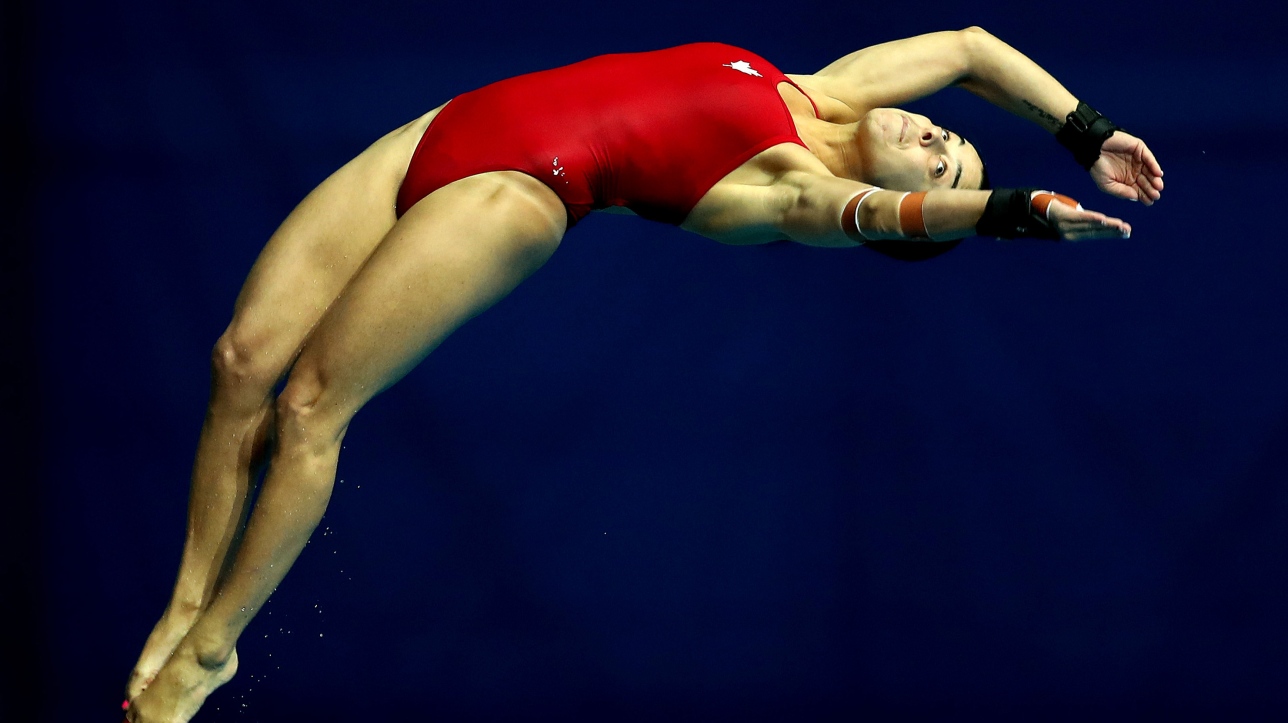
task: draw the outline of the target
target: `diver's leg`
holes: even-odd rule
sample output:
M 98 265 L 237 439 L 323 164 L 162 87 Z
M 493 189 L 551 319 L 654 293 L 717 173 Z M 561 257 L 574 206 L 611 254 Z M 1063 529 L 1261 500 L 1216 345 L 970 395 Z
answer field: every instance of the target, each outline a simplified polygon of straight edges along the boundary
M 211 602 L 149 687 L 135 701 L 130 710 L 133 721 L 188 721 L 214 689 L 228 680 L 236 670 L 235 642 L 294 562 L 321 518 L 332 491 L 340 444 L 352 416 L 374 395 L 399 379 L 457 327 L 500 299 L 543 264 L 556 248 L 566 227 L 565 209 L 552 191 L 531 177 L 515 172 L 496 172 L 462 179 L 422 199 L 397 223 L 308 338 L 276 404 L 277 438 L 269 469 L 234 562 Z
M 150 635 L 127 683 L 127 699 L 133 699 L 157 672 L 209 602 L 218 577 L 245 519 L 248 493 L 255 478 L 257 461 L 263 459 L 273 421 L 271 393 L 290 365 L 309 332 L 395 222 L 393 207 L 397 189 L 425 122 L 416 121 L 388 134 L 325 180 L 296 207 L 270 239 L 254 265 L 236 301 L 232 321 L 216 343 L 212 357 L 211 393 L 192 472 L 186 539 L 172 598 Z

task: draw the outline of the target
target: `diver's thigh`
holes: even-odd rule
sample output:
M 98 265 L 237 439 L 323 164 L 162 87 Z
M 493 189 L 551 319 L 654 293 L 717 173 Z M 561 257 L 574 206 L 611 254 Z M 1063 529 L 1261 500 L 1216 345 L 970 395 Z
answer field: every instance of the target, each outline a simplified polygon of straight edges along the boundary
M 460 325 L 498 301 L 541 266 L 556 249 L 566 228 L 566 210 L 553 191 L 528 175 L 506 171 L 470 177 L 445 186 L 420 201 L 403 216 L 311 334 L 296 363 L 283 395 L 293 403 L 304 403 L 341 425 L 374 394 L 394 383 Z
M 255 262 L 237 298 L 228 334 L 287 365 L 291 355 L 395 223 L 394 207 L 397 191 L 418 138 L 410 125 L 387 134 L 318 185 L 294 209 L 271 237 Z

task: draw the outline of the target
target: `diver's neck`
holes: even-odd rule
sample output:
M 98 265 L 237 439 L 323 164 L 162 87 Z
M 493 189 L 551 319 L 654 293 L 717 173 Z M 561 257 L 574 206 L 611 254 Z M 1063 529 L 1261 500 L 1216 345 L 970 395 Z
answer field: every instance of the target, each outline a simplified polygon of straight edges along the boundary
M 855 139 L 858 132 L 858 123 L 838 124 L 811 118 L 797 121 L 797 130 L 806 146 L 829 170 L 834 176 L 862 182 L 862 163 L 858 153 Z

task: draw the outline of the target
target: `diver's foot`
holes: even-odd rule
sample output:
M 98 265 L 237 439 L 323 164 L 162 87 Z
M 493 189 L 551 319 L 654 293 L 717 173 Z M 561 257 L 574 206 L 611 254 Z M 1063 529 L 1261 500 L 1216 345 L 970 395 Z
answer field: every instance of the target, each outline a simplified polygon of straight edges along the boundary
M 142 652 L 128 680 L 126 691 L 127 700 L 133 700 L 148 686 L 195 623 L 200 615 L 200 610 L 195 608 L 179 611 L 172 605 L 163 615 L 150 634 Z
M 130 703 L 125 719 L 133 723 L 187 723 L 198 711 L 212 692 L 233 678 L 237 670 L 238 658 L 235 649 L 227 659 L 221 661 L 199 656 L 191 643 L 186 640 L 178 646 L 147 688 Z

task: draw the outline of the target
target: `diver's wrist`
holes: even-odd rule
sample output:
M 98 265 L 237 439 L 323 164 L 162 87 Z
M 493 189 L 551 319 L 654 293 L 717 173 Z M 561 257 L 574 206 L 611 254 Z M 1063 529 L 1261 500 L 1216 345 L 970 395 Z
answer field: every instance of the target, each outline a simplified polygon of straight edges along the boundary
M 1099 157 L 1101 146 L 1119 127 L 1086 103 L 1079 101 L 1076 109 L 1067 115 L 1064 123 L 1055 135 L 1057 141 L 1072 153 L 1076 161 L 1085 169 L 1089 170 Z

